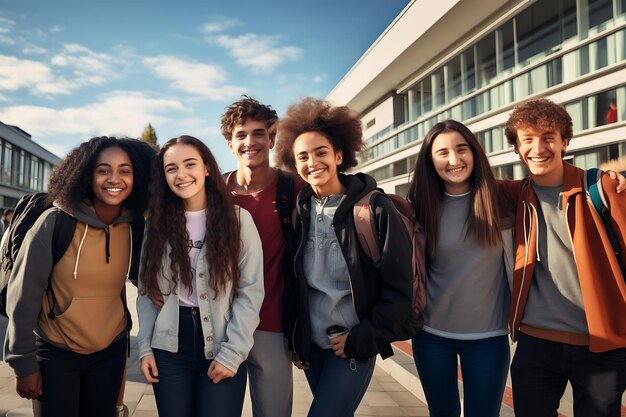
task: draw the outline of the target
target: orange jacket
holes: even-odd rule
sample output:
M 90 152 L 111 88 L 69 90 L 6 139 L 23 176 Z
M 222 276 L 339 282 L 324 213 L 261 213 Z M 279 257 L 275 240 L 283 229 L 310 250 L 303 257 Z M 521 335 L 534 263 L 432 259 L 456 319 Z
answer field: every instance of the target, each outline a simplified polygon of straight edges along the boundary
M 585 171 L 564 162 L 563 195 L 562 206 L 564 210 L 565 220 L 572 246 L 582 293 L 589 334 L 589 349 L 594 352 L 599 352 L 626 347 L 626 286 L 602 222 L 587 200 L 584 189 L 584 181 Z M 538 199 L 530 181 L 525 180 L 520 182 L 506 182 L 506 188 L 517 201 L 515 243 L 516 251 L 514 275 L 509 320 L 512 340 L 517 338 L 533 274 L 537 251 L 537 215 Z M 626 262 L 626 193 L 616 194 L 617 181 L 612 180 L 605 173 L 602 177 L 602 185 L 609 209 L 613 227 L 621 248 L 622 262 Z

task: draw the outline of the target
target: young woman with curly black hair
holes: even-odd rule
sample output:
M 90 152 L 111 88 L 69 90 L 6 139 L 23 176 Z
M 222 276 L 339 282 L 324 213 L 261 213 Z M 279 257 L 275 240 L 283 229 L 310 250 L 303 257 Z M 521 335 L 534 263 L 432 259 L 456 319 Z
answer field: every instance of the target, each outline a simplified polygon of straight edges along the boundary
M 205 144 L 192 136 L 183 136 L 169 140 L 163 147 L 155 163 L 151 185 L 150 211 L 143 253 L 137 304 L 140 325 L 138 340 L 142 373 L 153 386 L 160 417 L 187 417 L 204 416 L 234 417 L 241 415 L 246 385 L 246 359 L 253 344 L 253 334 L 259 322 L 259 311 L 264 297 L 262 248 L 260 239 L 250 213 L 232 204 L 229 192 L 213 156 Z M 150 297 L 163 299 L 162 309 L 158 310 Z
M 26 235 L 14 265 L 8 286 L 7 309 L 9 320 L 5 346 L 5 359 L 14 370 L 17 377 L 17 391 L 20 396 L 41 401 L 42 416 L 84 416 L 109 417 L 113 415 L 123 375 L 128 341 L 128 313 L 125 304 L 125 283 L 131 271 L 133 244 L 132 219 L 143 219 L 149 174 L 150 160 L 154 153 L 148 145 L 137 140 L 97 137 L 83 143 L 69 153 L 53 171 L 49 184 L 49 198 L 55 205 L 42 214 Z M 60 260 L 53 265 L 54 228 L 62 215 L 76 220 L 71 243 Z
M 380 263 L 374 267 L 359 245 L 353 215 L 354 204 L 376 188 L 376 181 L 366 174 L 344 175 L 345 171 L 357 165 L 357 154 L 363 147 L 360 119 L 346 107 L 333 107 L 324 101 L 308 98 L 288 108 L 278 128 L 277 160 L 286 168 L 297 173 L 308 184 L 298 193 L 296 225 L 297 240 L 295 293 L 290 295 L 296 299 L 297 311 L 291 312 L 289 333 L 294 365 L 304 370 L 314 397 L 308 417 L 346 417 L 354 415 L 371 379 L 377 353 L 385 358 L 393 354 L 390 344 L 409 318 L 411 302 L 412 251 L 409 236 L 392 202 L 382 193 L 375 194 L 370 203 L 382 250 Z

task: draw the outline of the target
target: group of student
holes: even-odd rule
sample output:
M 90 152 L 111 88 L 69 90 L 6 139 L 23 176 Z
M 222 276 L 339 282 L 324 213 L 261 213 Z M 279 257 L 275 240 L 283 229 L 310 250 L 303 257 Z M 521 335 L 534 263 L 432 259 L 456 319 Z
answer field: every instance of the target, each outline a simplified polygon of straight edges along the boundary
M 384 193 L 376 193 L 369 206 L 382 253 L 375 265 L 359 244 L 353 210 L 356 203 L 378 187 L 370 175 L 344 173 L 357 166 L 357 154 L 364 149 L 360 119 L 352 110 L 309 97 L 289 107 L 279 124 L 275 110 L 245 96 L 225 109 L 220 126 L 238 167 L 224 179 L 208 146 L 191 135 L 168 140 L 157 154 L 138 140 L 97 137 L 78 146 L 55 168 L 50 179 L 49 196 L 55 207 L 45 212 L 28 233 L 17 258 L 8 287 L 8 328 L 3 356 L 16 373 L 18 395 L 40 401 L 42 416 L 113 416 L 124 373 L 129 340 L 124 283 L 133 270 L 133 228 L 147 211 L 138 278 L 139 353 L 141 372 L 153 385 L 159 416 L 240 416 L 248 378 L 254 417 L 289 417 L 293 408 L 292 363 L 304 371 L 313 395 L 308 417 L 353 416 L 372 377 L 377 354 L 384 358 L 393 355 L 391 346 L 412 316 L 412 251 L 410 237 L 394 205 Z M 449 120 L 434 124 L 422 142 L 407 198 L 426 234 L 427 295 L 423 329 L 412 336 L 413 354 L 432 417 L 459 416 L 458 357 L 464 382 L 464 416 L 469 417 L 498 417 L 509 366 L 509 334 L 518 345 L 511 367 L 515 413 L 520 417 L 555 416 L 567 382 L 572 383 L 575 416 L 619 416 L 626 379 L 626 285 L 601 221 L 586 201 L 583 171 L 562 160 L 572 135 L 572 119 L 562 107 L 543 98 L 515 107 L 504 132 L 531 176 L 521 181 L 496 181 L 486 156 L 474 134 L 460 122 Z M 624 259 L 626 235 L 626 195 L 613 175 L 604 174 L 601 183 Z M 54 227 L 62 212 L 77 220 L 73 239 L 61 260 L 52 262 Z M 294 217 L 282 218 L 280 205 L 290 199 L 294 201 Z M 270 166 L 270 149 L 287 173 Z

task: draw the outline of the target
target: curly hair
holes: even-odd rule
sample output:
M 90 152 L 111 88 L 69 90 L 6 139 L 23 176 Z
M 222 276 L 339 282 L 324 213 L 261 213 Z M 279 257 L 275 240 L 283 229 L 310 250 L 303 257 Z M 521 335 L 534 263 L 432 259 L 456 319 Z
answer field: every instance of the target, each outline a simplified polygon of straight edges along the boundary
M 332 107 L 329 102 L 308 97 L 301 101 L 288 107 L 285 117 L 279 123 L 275 151 L 277 164 L 290 171 L 295 172 L 295 158 L 293 152 L 293 145 L 295 141 L 301 134 L 314 131 L 323 134 L 331 143 L 335 151 L 341 150 L 343 154 L 343 161 L 337 168 L 338 172 L 343 172 L 358 165 L 357 155 L 366 148 L 362 136 L 362 126 L 358 115 L 346 106 Z
M 517 148 L 517 130 L 532 127 L 536 127 L 547 130 L 554 130 L 559 131 L 563 140 L 570 140 L 573 136 L 573 126 L 571 117 L 564 108 L 548 99 L 542 98 L 525 102 L 515 107 L 508 120 L 505 127 L 505 135 L 509 144 Z
M 420 149 L 407 195 L 407 199 L 413 207 L 416 214 L 416 219 L 424 228 L 431 256 L 437 244 L 438 240 L 440 217 L 442 209 L 444 190 L 444 182 L 437 172 L 432 161 L 432 148 L 435 140 L 439 134 L 447 132 L 457 132 L 465 139 L 471 149 L 474 161 L 474 167 L 469 179 L 472 193 L 471 211 L 468 215 L 466 237 L 473 235 L 477 243 L 487 247 L 492 247 L 502 244 L 502 237 L 500 231 L 500 218 L 504 211 L 504 203 L 496 189 L 496 181 L 485 153 L 473 133 L 463 124 L 454 120 L 447 120 L 436 124 L 430 129 L 425 138 Z
M 221 116 L 221 131 L 226 140 L 230 141 L 236 125 L 243 125 L 248 119 L 262 121 L 266 123 L 270 139 L 274 139 L 276 134 L 276 125 L 278 118 L 276 111 L 270 106 L 262 104 L 254 98 L 244 95 L 243 98 L 226 107 L 225 113 Z
M 165 252 L 166 243 L 170 244 L 171 277 L 172 285 L 169 291 L 174 291 L 180 282 L 187 288 L 191 288 L 192 274 L 188 250 L 189 235 L 186 227 L 185 210 L 183 200 L 170 189 L 166 180 L 163 163 L 164 154 L 173 147 L 180 144 L 193 146 L 197 150 L 208 170 L 209 174 L 205 182 L 206 202 L 206 229 L 207 237 L 204 244 L 206 258 L 210 267 L 208 283 L 217 298 L 221 290 L 225 290 L 229 282 L 233 283 L 230 297 L 234 296 L 239 280 L 239 258 L 241 249 L 238 218 L 228 189 L 223 179 L 216 161 L 208 147 L 199 139 L 189 136 L 182 136 L 168 140 L 163 146 L 154 162 L 151 181 L 150 210 L 148 217 L 147 234 L 142 254 L 142 273 L 140 278 L 144 286 L 143 294 L 159 291 L 158 276 L 167 271 L 162 271 L 162 257 Z
M 82 200 L 87 199 L 91 200 L 93 196 L 92 174 L 98 157 L 103 150 L 112 147 L 117 147 L 127 152 L 133 167 L 133 188 L 128 198 L 124 201 L 124 205 L 135 217 L 144 215 L 147 207 L 146 193 L 147 195 L 150 175 L 151 161 L 156 152 L 151 146 L 140 140 L 128 138 L 102 137 L 94 137 L 70 151 L 66 157 L 52 170 L 48 186 L 48 200 L 57 202 L 61 207 L 76 210 Z

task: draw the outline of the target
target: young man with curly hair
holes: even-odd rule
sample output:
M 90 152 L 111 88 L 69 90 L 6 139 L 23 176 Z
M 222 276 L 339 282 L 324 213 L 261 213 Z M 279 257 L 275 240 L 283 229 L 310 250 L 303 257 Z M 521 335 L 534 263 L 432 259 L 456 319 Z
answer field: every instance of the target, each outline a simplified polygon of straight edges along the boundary
M 573 135 L 572 120 L 564 108 L 545 98 L 522 103 L 511 114 L 505 129 L 506 138 L 530 173 L 529 179 L 512 187 L 518 202 L 516 217 L 516 257 L 509 322 L 512 338 L 518 342 L 511 368 L 515 414 L 521 417 L 555 416 L 568 381 L 573 387 L 574 416 L 620 417 L 621 399 L 626 386 L 626 284 L 601 220 L 590 205 L 585 194 L 585 171 L 564 161 L 563 157 Z M 621 246 L 622 262 L 626 262 L 626 193 L 616 191 L 617 182 L 606 175 L 602 175 L 602 188 L 608 204 L 612 224 Z
M 290 188 L 291 204 L 293 204 L 301 183 L 270 166 L 269 154 L 274 145 L 278 117 L 274 109 L 250 97 L 244 96 L 239 100 L 227 107 L 221 119 L 221 129 L 231 151 L 237 160 L 237 169 L 228 175 L 227 184 L 236 203 L 250 212 L 259 232 L 263 248 L 265 297 L 260 314 L 260 323 L 254 334 L 254 345 L 248 358 L 248 369 L 253 412 L 254 417 L 291 417 L 293 392 L 292 387 L 292 365 L 283 324 L 284 294 L 287 270 L 284 260 L 289 256 L 284 254 L 291 249 L 283 230 L 277 199 L 287 197 L 278 195 L 279 186 Z

